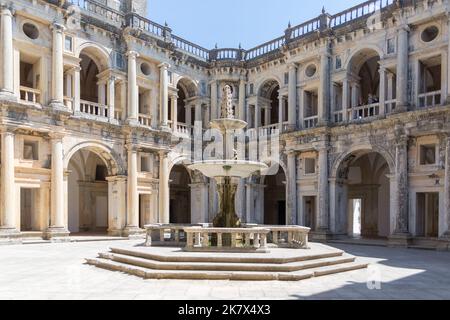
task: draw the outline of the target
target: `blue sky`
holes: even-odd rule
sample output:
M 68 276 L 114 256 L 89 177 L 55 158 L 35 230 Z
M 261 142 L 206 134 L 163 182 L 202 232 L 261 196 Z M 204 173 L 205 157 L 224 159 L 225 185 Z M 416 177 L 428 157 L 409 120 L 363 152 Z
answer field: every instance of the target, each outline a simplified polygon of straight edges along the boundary
M 352 6 L 363 2 L 363 0 L 247 0 L 228 0 L 224 1 L 214 0 L 149 0 L 149 18 L 154 21 L 163 24 L 166 20 L 175 34 L 211 50 L 217 42 L 219 47 L 237 47 L 241 42 L 244 49 L 248 49 L 282 35 L 289 22 L 296 25 L 318 16 L 324 6 L 329 14 L 334 14 Z

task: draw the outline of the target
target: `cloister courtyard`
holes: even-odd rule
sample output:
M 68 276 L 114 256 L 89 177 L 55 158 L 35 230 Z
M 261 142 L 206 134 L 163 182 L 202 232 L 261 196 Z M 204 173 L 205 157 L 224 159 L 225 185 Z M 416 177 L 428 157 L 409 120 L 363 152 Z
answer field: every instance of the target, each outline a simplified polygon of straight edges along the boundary
M 117 272 L 113 272 L 93 267 L 85 264 L 85 258 L 96 257 L 97 253 L 117 244 L 130 245 L 142 243 L 142 240 L 109 241 L 78 242 L 54 244 L 44 243 L 4 246 L 0 246 L 0 299 L 20 299 L 31 300 L 40 299 L 76 300 L 80 299 L 109 300 L 113 299 L 128 300 L 152 300 L 156 299 L 179 300 L 193 300 L 202 299 L 225 300 L 288 299 L 292 300 L 315 299 L 323 300 L 360 299 L 385 299 L 389 300 L 404 299 L 450 299 L 450 278 L 447 273 L 450 262 L 450 253 L 424 250 L 389 248 L 385 247 L 337 244 L 331 245 L 357 257 L 357 261 L 369 263 L 370 268 L 294 282 L 265 281 L 261 282 L 231 281 L 147 280 Z

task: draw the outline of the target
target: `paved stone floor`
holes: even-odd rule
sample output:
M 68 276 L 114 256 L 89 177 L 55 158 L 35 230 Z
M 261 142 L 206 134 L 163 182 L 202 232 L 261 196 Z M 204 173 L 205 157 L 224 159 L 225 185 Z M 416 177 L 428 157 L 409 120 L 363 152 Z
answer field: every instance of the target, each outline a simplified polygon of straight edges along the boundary
M 96 256 L 98 252 L 105 251 L 111 245 L 117 245 L 117 242 L 90 242 L 86 243 L 45 244 L 10 246 L 0 246 L 0 299 L 154 299 L 173 299 L 177 300 L 194 299 L 450 299 L 450 253 L 442 252 L 345 245 L 332 245 L 357 256 L 359 261 L 366 261 L 372 263 L 369 269 L 310 279 L 299 282 L 250 282 L 204 281 L 147 280 L 124 274 L 100 269 L 84 264 L 84 258 Z M 369 291 L 368 286 L 376 289 Z M 128 241 L 133 245 L 137 241 Z

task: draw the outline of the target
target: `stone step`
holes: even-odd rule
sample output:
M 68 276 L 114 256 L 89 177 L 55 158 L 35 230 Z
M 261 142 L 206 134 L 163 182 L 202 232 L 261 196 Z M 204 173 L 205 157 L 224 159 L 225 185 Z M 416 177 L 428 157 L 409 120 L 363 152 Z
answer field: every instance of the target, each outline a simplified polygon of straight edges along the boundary
M 258 272 L 290 272 L 308 269 L 347 263 L 354 262 L 356 258 L 346 254 L 338 257 L 322 258 L 311 260 L 292 262 L 284 264 L 241 263 L 205 262 L 163 262 L 137 257 L 114 253 L 101 253 L 99 258 L 108 259 L 117 262 L 123 263 L 155 270 L 173 270 L 196 271 L 235 271 Z
M 119 254 L 141 258 L 153 261 L 164 262 L 192 263 L 194 262 L 199 263 L 203 262 L 208 263 L 212 262 L 219 263 L 242 263 L 265 264 L 282 264 L 321 259 L 339 257 L 343 256 L 344 251 L 336 249 L 328 250 L 329 251 L 315 254 L 306 254 L 289 257 L 257 256 L 254 254 L 245 256 L 239 255 L 230 255 L 209 253 L 205 254 L 194 254 L 184 253 L 181 255 L 170 255 L 146 252 L 140 250 L 136 250 L 117 247 L 111 247 L 110 249 L 111 253 Z
M 335 266 L 330 266 L 298 271 L 290 273 L 264 272 L 252 272 L 200 271 L 159 270 L 153 270 L 137 266 L 130 265 L 106 259 L 98 258 L 93 259 L 87 259 L 87 264 L 108 270 L 121 272 L 147 279 L 162 279 L 195 280 L 221 280 L 244 281 L 298 281 L 318 276 L 322 276 L 337 273 L 356 270 L 366 268 L 367 264 L 353 262 Z

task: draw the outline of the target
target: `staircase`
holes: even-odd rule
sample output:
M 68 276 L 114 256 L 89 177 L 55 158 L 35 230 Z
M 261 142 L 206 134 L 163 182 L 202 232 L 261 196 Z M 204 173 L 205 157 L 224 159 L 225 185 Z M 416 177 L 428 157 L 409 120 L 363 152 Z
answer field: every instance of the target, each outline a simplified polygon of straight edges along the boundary
M 112 247 L 108 253 L 100 253 L 98 258 L 87 259 L 87 264 L 113 271 L 117 271 L 148 279 L 178 279 L 201 280 L 226 280 L 269 281 L 273 280 L 286 281 L 295 281 L 366 268 L 368 264 L 355 262 L 355 257 L 347 254 L 342 251 L 319 244 L 314 244 L 315 249 L 308 250 L 274 249 L 268 254 L 258 254 L 246 255 L 238 254 L 188 253 L 172 248 L 150 248 L 140 247 L 126 248 Z

